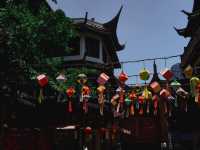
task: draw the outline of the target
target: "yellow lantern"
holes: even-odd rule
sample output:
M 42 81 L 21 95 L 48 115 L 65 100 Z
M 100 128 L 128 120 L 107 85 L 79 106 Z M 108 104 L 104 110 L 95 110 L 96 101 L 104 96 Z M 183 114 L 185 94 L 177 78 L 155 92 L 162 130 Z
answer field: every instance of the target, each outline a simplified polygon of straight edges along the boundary
M 146 86 L 145 88 L 142 95 L 146 101 L 147 100 L 148 100 L 152 98 L 152 94 L 147 88 Z
M 145 68 L 143 68 L 140 72 L 140 74 L 139 72 L 140 78 L 141 80 L 145 80 L 145 81 L 149 79 L 150 75 L 148 74 L 150 74 L 148 70 Z

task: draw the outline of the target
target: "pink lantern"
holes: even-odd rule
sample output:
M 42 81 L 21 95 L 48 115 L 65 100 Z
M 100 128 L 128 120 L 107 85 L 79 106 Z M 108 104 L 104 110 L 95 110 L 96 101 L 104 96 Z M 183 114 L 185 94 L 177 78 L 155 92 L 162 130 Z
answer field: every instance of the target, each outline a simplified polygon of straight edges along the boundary
M 170 69 L 167 68 L 161 72 L 161 75 L 167 80 L 171 80 L 174 74 L 173 73 Z
M 98 83 L 103 85 L 104 84 L 110 79 L 110 77 L 104 73 L 101 73 L 97 80 Z
M 152 89 L 154 93 L 158 93 L 161 89 L 160 84 L 157 82 L 155 81 L 151 83 L 150 86 Z

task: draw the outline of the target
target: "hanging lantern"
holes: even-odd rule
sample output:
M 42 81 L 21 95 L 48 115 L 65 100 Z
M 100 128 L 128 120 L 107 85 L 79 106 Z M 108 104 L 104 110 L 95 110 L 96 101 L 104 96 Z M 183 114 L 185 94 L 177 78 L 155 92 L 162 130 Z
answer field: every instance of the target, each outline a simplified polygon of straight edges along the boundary
M 153 100 L 153 104 L 154 112 L 153 111 L 154 115 L 157 115 L 159 102 L 159 97 L 156 95 L 154 95 L 152 99 Z
M 170 86 L 176 91 L 181 85 L 178 81 L 174 80 L 176 81 L 171 82 Z
M 85 127 L 84 130 L 85 135 L 91 135 L 92 133 L 92 128 L 90 127 Z
M 66 92 L 67 96 L 71 98 L 75 93 L 75 88 L 74 87 L 71 87 L 67 88 Z
M 66 82 L 66 78 L 64 74 L 61 73 L 60 75 L 56 77 L 56 80 L 60 82 Z
M 104 93 L 105 89 L 106 89 L 105 86 L 101 85 L 97 88 L 97 92 L 100 93 Z
M 129 98 L 132 102 L 131 103 L 130 110 L 130 114 L 133 115 L 135 114 L 134 103 L 135 100 L 136 102 L 137 97 L 136 93 L 133 91 L 129 94 Z
M 68 102 L 68 106 L 67 110 L 71 113 L 73 111 L 72 106 L 72 99 L 71 99 L 74 94 L 75 94 L 75 90 L 74 87 L 69 87 L 68 89 L 67 87 L 66 93 L 69 99 Z
M 200 82 L 199 78 L 197 77 L 192 77 L 190 80 L 190 87 L 192 96 L 195 97 L 197 93 L 197 86 Z
M 110 77 L 104 73 L 101 73 L 97 80 L 98 83 L 102 85 L 106 83 L 109 79 Z
M 89 87 L 87 86 L 83 86 L 82 89 L 82 94 L 85 95 L 85 96 L 90 94 L 90 92 L 91 92 Z
M 130 106 L 130 105 L 132 101 L 130 99 L 126 98 L 125 100 L 125 104 L 128 106 Z
M 42 75 L 38 75 L 37 78 L 38 83 L 40 86 L 42 88 L 48 84 L 48 77 L 44 74 L 40 74 Z
M 117 99 L 119 99 L 119 94 L 114 95 L 111 99 L 111 104 L 114 106 L 118 105 L 117 104 Z
M 146 101 L 146 105 L 147 103 L 146 107 L 147 105 L 146 110 L 147 114 L 151 113 L 150 112 L 150 104 L 149 100 L 152 99 L 152 94 L 147 88 L 146 86 L 145 88 L 142 95 Z
M 85 86 L 82 87 L 82 95 L 83 109 L 84 113 L 87 113 L 88 111 L 88 100 L 90 96 L 89 97 L 91 90 L 90 92 L 90 88 L 89 87 L 85 85 Z
M 143 96 L 139 96 L 138 98 L 139 106 L 139 114 L 142 115 L 143 115 L 144 111 L 143 109 L 144 97 Z
M 77 82 L 80 84 L 85 84 L 87 81 L 87 75 L 83 74 L 79 74 L 78 77 Z
M 119 76 L 119 80 L 120 82 L 125 83 L 128 79 L 127 73 L 126 75 L 123 71 L 122 71 Z
M 146 101 L 147 100 L 148 100 L 152 98 L 152 94 L 147 88 L 146 86 L 142 94 L 142 95 Z
M 104 92 L 106 88 L 104 87 L 106 86 L 101 85 L 97 88 L 98 96 L 98 101 L 100 110 L 100 114 L 103 115 L 104 105 Z
M 129 95 L 129 99 L 133 101 L 134 100 L 136 100 L 137 96 L 135 92 L 133 90 Z
M 179 87 L 176 92 L 177 95 L 181 97 L 181 109 L 185 111 L 186 113 L 187 111 L 187 102 L 188 92 L 186 92 L 183 88 Z
M 40 74 L 42 75 L 38 75 L 36 78 L 40 87 L 40 90 L 38 98 L 38 103 L 41 104 L 44 99 L 43 90 L 43 89 L 48 83 L 48 77 L 44 74 Z
M 191 65 L 188 65 L 184 70 L 184 74 L 186 78 L 191 78 L 193 73 L 193 67 L 192 69 Z
M 155 81 L 151 83 L 150 86 L 152 89 L 154 93 L 158 93 L 161 89 L 161 87 L 159 83 Z
M 164 98 L 168 98 L 170 96 L 170 92 L 168 90 L 164 89 L 163 88 L 160 92 L 160 96 Z
M 143 68 L 140 72 L 139 74 L 140 78 L 140 79 L 145 81 L 149 79 L 150 75 L 149 71 L 145 68 Z
M 161 74 L 165 79 L 169 81 L 170 80 L 172 79 L 174 75 L 172 71 L 169 69 L 167 68 L 161 72 Z

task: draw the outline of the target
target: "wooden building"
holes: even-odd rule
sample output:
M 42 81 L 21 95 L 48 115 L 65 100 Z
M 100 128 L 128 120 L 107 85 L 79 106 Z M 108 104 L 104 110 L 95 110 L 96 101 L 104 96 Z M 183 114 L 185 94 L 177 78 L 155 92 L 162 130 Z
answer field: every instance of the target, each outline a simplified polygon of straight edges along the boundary
M 186 65 L 191 65 L 194 67 L 199 67 L 200 65 L 200 0 L 194 0 L 193 9 L 191 13 L 183 10 L 182 11 L 188 18 L 188 22 L 186 27 L 182 29 L 177 29 L 175 28 L 177 32 L 179 35 L 184 37 L 185 38 L 190 38 L 190 40 L 188 44 L 184 49 L 184 51 L 181 58 L 182 67 L 184 68 L 188 66 Z
M 200 19 L 200 0 L 194 0 L 192 12 L 188 12 L 184 10 L 181 11 L 187 16 L 188 20 L 187 26 L 185 28 L 179 29 L 175 29 L 179 35 L 185 38 L 189 38 L 189 42 L 187 46 L 185 48 L 184 46 L 184 51 L 181 57 L 181 66 L 183 70 L 189 65 L 190 65 L 194 68 L 194 72 L 193 75 L 198 76 L 199 76 L 200 70 Z M 186 113 L 179 111 L 176 110 L 176 114 L 174 119 L 174 123 L 171 123 L 174 125 L 173 129 L 176 134 L 174 138 L 174 142 L 180 143 L 179 144 L 186 149 L 191 149 L 195 150 L 199 149 L 200 130 L 199 126 L 200 122 L 198 120 L 197 121 L 195 116 L 199 116 L 200 112 L 199 107 L 194 103 L 194 99 L 190 96 L 188 103 L 188 112 Z M 190 91 L 189 83 L 189 79 L 185 79 L 181 81 L 184 86 L 185 84 L 184 88 L 188 91 Z

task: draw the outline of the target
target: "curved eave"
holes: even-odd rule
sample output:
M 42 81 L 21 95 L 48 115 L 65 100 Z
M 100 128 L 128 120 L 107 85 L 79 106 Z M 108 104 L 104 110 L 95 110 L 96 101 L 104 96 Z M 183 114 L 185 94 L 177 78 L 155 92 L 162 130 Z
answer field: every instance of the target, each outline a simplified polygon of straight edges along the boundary
M 120 44 L 117 36 L 117 28 L 119 20 L 119 18 L 123 8 L 123 7 L 122 5 L 116 16 L 111 20 L 110 21 L 103 24 L 104 28 L 105 28 L 109 31 L 111 32 L 111 36 L 112 40 L 114 43 L 115 47 L 115 51 L 119 51 L 124 49 L 125 47 L 125 45 L 124 44 Z
M 187 28 L 179 29 L 178 29 L 175 27 L 174 26 L 175 31 L 181 36 L 186 37 L 190 37 L 190 35 L 187 30 Z

